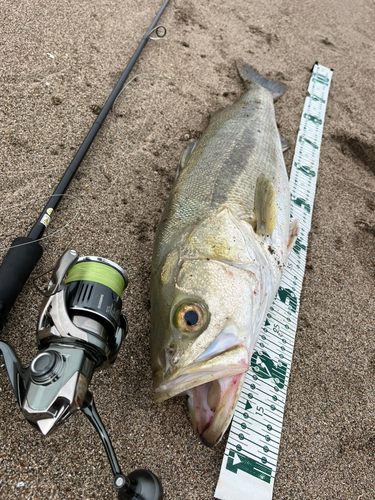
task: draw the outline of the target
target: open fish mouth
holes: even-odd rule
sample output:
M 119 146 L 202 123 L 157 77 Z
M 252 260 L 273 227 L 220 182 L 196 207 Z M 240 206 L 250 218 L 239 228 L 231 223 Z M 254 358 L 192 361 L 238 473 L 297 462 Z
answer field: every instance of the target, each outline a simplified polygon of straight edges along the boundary
M 188 402 L 191 419 L 197 434 L 205 445 L 209 447 L 213 447 L 220 441 L 230 422 L 240 394 L 241 389 L 246 373 L 226 377 L 195 387 L 188 392 L 189 398 Z
M 155 401 L 160 402 L 190 390 L 198 385 L 202 385 L 216 380 L 241 374 L 247 371 L 249 366 L 249 356 L 247 348 L 242 345 L 237 345 L 221 353 L 179 369 L 163 384 L 155 387 Z
M 189 406 L 191 419 L 197 433 L 204 444 L 211 447 L 219 442 L 230 422 L 234 408 L 237 402 L 245 375 L 249 367 L 249 355 L 248 350 L 245 346 L 240 344 L 232 347 L 207 359 L 202 355 L 197 362 L 178 370 L 166 383 L 155 388 L 155 401 L 160 402 L 183 393 L 187 393 L 189 397 Z

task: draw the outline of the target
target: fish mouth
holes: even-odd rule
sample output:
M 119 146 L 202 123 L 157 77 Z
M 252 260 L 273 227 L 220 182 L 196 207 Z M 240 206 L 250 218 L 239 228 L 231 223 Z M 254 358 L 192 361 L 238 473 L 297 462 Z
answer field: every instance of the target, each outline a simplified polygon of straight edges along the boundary
M 155 388 L 155 401 L 160 402 L 182 393 L 187 393 L 189 397 L 188 403 L 192 422 L 196 432 L 205 445 L 211 447 L 220 441 L 231 420 L 234 409 L 239 397 L 240 392 L 246 373 L 249 368 L 249 356 L 248 349 L 241 344 L 232 347 L 207 359 L 200 357 L 197 362 L 178 370 L 165 384 Z
M 184 393 L 197 386 L 212 382 L 219 379 L 235 376 L 247 372 L 249 365 L 249 356 L 247 348 L 243 345 L 237 345 L 211 357 L 211 358 L 196 362 L 185 367 L 178 369 L 165 383 L 155 387 L 155 402 L 162 402 L 179 394 Z
M 195 387 L 188 392 L 189 397 L 188 404 L 191 418 L 196 432 L 204 445 L 212 447 L 219 443 L 229 425 L 242 388 L 243 383 L 246 373 L 244 373 L 223 378 Z

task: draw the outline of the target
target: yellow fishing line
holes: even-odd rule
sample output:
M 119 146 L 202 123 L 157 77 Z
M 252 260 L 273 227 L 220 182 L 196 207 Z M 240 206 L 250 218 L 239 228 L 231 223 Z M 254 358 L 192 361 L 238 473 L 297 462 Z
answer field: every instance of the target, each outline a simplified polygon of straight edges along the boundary
M 92 281 L 107 286 L 120 297 L 125 287 L 125 281 L 121 274 L 114 268 L 105 264 L 89 261 L 78 263 L 71 268 L 67 275 L 66 284 L 75 281 Z

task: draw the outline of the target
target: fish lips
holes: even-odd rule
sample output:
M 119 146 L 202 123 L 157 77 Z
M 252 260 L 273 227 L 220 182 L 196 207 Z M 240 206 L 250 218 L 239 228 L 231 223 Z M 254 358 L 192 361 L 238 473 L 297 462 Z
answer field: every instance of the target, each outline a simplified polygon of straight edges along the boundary
M 166 379 L 164 379 L 163 383 L 155 387 L 155 402 L 161 402 L 187 391 L 195 387 L 211 382 L 215 380 L 239 375 L 247 372 L 249 368 L 249 355 L 248 350 L 245 345 L 240 344 L 232 347 L 207 359 L 177 369 Z

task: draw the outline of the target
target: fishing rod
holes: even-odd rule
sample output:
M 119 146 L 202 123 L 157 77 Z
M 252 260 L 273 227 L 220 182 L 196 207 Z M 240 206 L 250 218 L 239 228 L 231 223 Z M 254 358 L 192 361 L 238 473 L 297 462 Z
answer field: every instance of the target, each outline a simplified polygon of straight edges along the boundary
M 53 432 L 80 409 L 98 432 L 104 446 L 114 477 L 113 486 L 118 491 L 118 500 L 163 500 L 163 491 L 159 480 L 151 471 L 143 469 L 133 471 L 128 476 L 122 473 L 113 447 L 95 406 L 92 393 L 88 389 L 94 370 L 114 362 L 128 330 L 126 318 L 121 313 L 122 305 L 121 296 L 128 283 L 127 275 L 122 268 L 110 260 L 94 256 L 79 257 L 77 250 L 67 249 L 57 262 L 50 278 L 40 310 L 36 333 L 38 352 L 29 367 L 23 367 L 15 352 L 7 343 L 0 341 L 0 349 L 16 399 L 27 421 L 45 436 Z M 82 161 L 108 113 L 122 89 L 130 72 L 152 33 L 159 39 L 166 35 L 166 29 L 156 24 L 170 0 L 165 0 L 99 115 L 27 237 L 18 237 L 13 242 L 0 266 L 0 331 L 4 325 L 11 308 L 44 251 L 39 242 L 62 196 Z
M 38 242 L 41 238 L 53 215 L 63 195 L 91 145 L 109 111 L 111 109 L 134 65 L 153 32 L 160 38 L 165 37 L 166 31 L 163 26 L 156 26 L 169 1 L 165 0 L 163 4 L 129 62 L 119 80 L 76 154 L 60 181 L 27 237 L 17 237 L 12 243 L 0 266 L 0 331 L 2 330 L 8 315 L 15 301 L 43 253 L 43 248 Z

